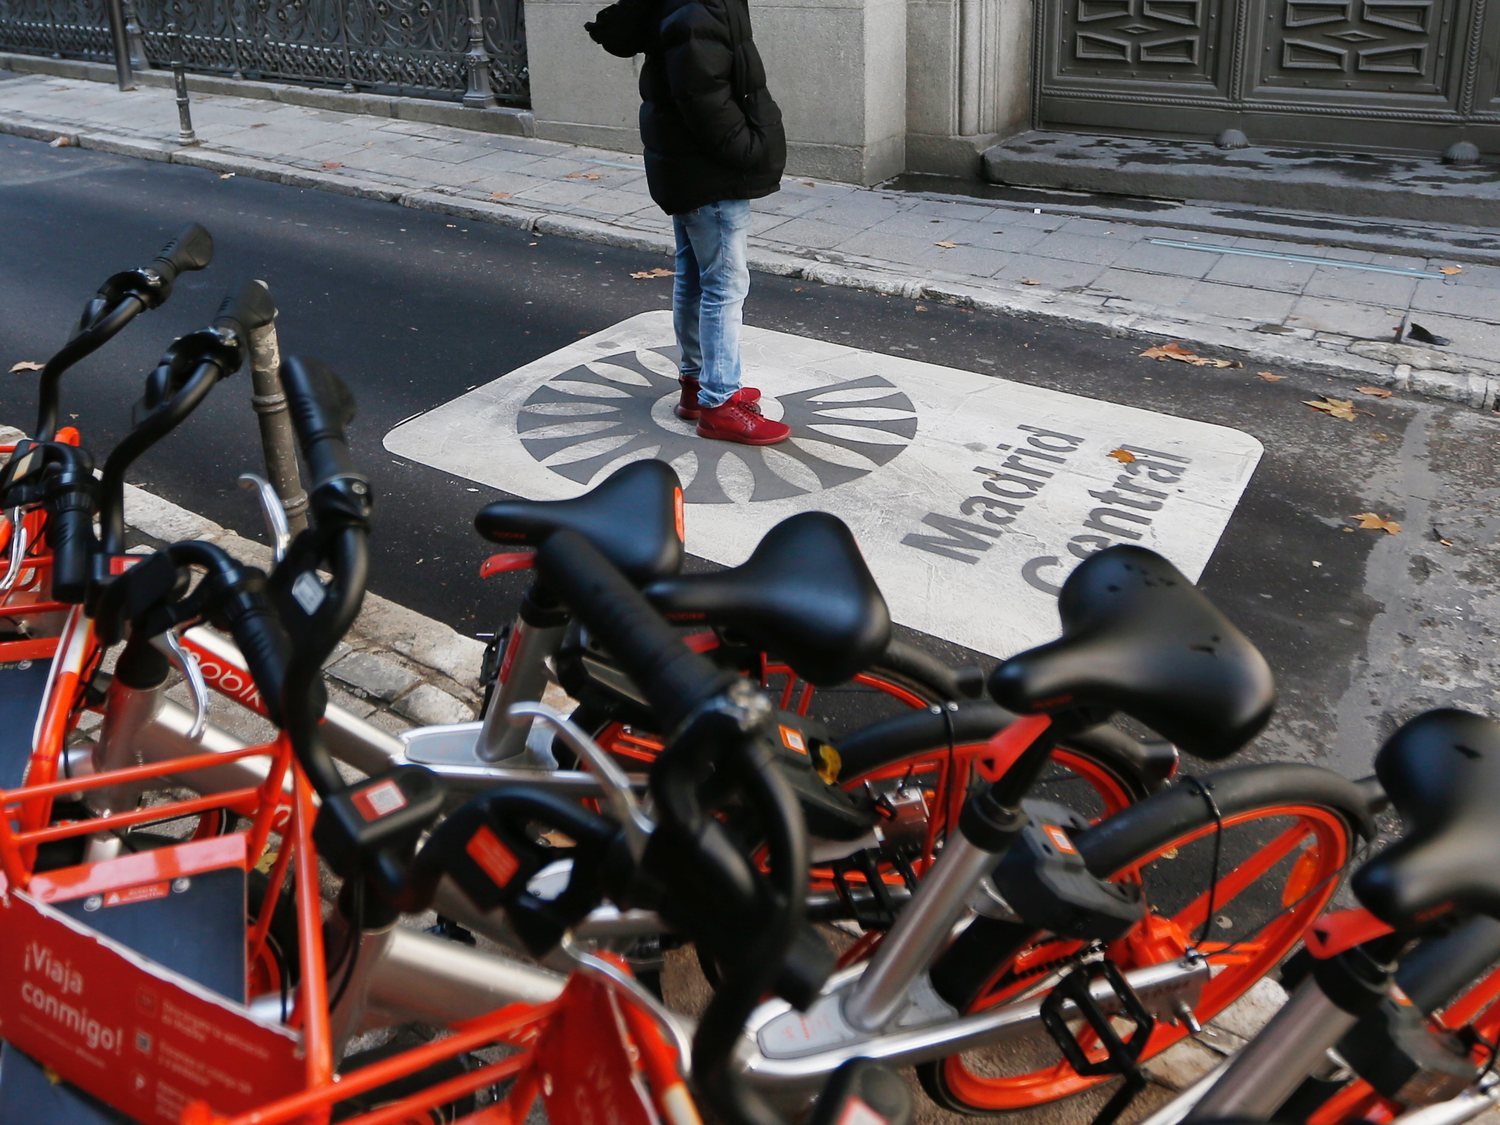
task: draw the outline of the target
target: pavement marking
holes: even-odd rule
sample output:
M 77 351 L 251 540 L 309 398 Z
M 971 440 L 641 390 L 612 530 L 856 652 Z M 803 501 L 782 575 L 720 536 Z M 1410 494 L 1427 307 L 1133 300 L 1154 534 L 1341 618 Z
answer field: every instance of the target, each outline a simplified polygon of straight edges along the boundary
M 1238 430 L 746 325 L 742 345 L 748 382 L 763 388 L 765 413 L 793 425 L 793 441 L 763 450 L 701 440 L 670 411 L 677 393 L 671 314 L 644 313 L 577 342 L 393 428 L 383 442 L 392 454 L 516 495 L 542 500 L 575 496 L 626 461 L 655 456 L 672 463 L 685 482 L 688 551 L 726 566 L 742 562 L 772 525 L 801 510 L 834 512 L 852 528 L 898 622 L 982 652 L 1002 657 L 1057 636 L 1056 589 L 1076 561 L 1113 542 L 1135 542 L 1158 550 L 1194 580 L 1201 574 L 1262 454 L 1260 441 Z

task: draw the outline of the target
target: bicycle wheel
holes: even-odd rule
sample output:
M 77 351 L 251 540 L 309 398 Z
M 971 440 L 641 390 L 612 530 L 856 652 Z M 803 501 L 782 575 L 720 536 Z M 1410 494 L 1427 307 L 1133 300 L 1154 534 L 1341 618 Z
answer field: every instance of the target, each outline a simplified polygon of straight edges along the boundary
M 1366 800 L 1353 782 L 1314 766 L 1266 765 L 1227 770 L 1204 781 L 1212 802 L 1196 782 L 1182 782 L 1109 818 L 1074 839 L 1095 875 L 1140 884 L 1150 911 L 1141 923 L 1108 948 L 1108 956 L 1122 971 L 1169 962 L 1194 948 L 1207 957 L 1213 971 L 1192 1011 L 1205 1024 L 1277 966 L 1333 895 L 1359 836 L 1371 835 Z M 1048 975 L 1084 951 L 1083 943 L 1052 938 L 1019 924 L 978 917 L 935 963 L 931 977 L 940 994 L 963 1013 L 980 1010 L 1036 992 Z M 940 1106 L 968 1113 L 992 1113 L 1032 1107 L 1081 1092 L 1104 1079 L 1078 1076 L 1049 1039 L 1010 1048 L 966 1052 L 918 1068 L 925 1089 Z M 1152 1057 L 1189 1034 L 1184 1026 L 1159 1022 L 1147 1042 L 1143 1058 Z M 1079 1030 L 1085 1049 L 1095 1045 Z

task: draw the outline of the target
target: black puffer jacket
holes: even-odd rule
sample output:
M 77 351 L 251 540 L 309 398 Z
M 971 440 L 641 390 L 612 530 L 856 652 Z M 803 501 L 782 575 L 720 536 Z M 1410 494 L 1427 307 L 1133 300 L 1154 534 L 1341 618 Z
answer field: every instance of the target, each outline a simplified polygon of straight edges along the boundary
M 680 214 L 718 200 L 759 198 L 777 190 L 785 163 L 786 145 L 780 110 L 768 91 L 764 66 L 752 38 L 747 0 L 618 0 L 586 25 L 590 35 L 610 53 L 621 57 L 648 56 L 640 78 L 640 125 L 651 197 L 669 214 Z

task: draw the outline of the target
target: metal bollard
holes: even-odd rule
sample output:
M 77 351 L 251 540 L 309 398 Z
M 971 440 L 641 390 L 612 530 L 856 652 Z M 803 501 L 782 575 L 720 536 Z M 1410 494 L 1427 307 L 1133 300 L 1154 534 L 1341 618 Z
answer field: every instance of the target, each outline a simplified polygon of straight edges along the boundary
M 172 71 L 179 115 L 179 144 L 186 146 L 197 145 L 198 141 L 191 122 L 187 84 L 181 49 L 181 35 L 177 21 L 171 20 L 167 26 L 170 48 L 170 58 L 169 65 Z
M 249 341 L 252 385 L 252 405 L 257 414 L 267 471 L 267 478 L 281 500 L 294 536 L 306 528 L 308 499 L 300 480 L 295 441 L 286 399 L 279 377 L 279 344 L 274 320 L 251 332 Z

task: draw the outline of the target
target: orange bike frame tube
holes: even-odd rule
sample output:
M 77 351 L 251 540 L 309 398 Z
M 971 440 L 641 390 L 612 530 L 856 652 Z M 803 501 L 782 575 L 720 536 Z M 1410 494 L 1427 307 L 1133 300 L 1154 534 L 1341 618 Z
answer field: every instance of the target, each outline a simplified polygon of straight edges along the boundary
M 62 634 L 47 685 L 44 709 L 38 721 L 27 777 L 29 784 L 43 786 L 56 779 L 58 764 L 70 726 L 72 707 L 82 680 L 96 649 L 93 621 L 83 615 L 82 608 L 74 606 L 71 610 Z M 50 820 L 51 802 L 44 801 L 23 810 L 21 821 L 23 828 L 39 828 Z
M 323 924 L 318 857 L 311 837 L 316 812 L 311 785 L 300 768 L 294 768 L 294 803 L 289 835 L 294 849 L 296 913 L 300 954 L 300 982 L 298 1006 L 301 1019 L 309 1091 L 319 1091 L 331 1084 L 333 1073 L 332 1049 L 322 929 Z M 326 1120 L 326 1112 L 319 1117 Z
M 295 1120 L 309 1114 L 328 1111 L 334 1104 L 418 1072 L 446 1059 L 494 1044 L 508 1042 L 519 1032 L 548 1017 L 554 1004 L 535 1007 L 510 1005 L 488 1016 L 466 1023 L 463 1029 L 450 1036 L 361 1068 L 344 1077 L 335 1085 L 328 1081 L 318 1084 L 310 1083 L 307 1091 L 233 1118 L 219 1117 L 212 1119 L 221 1125 L 268 1125 Z M 532 1060 L 531 1050 L 524 1050 L 491 1066 L 512 1072 L 519 1070 Z M 472 1090 L 491 1083 L 487 1080 L 476 1083 Z

